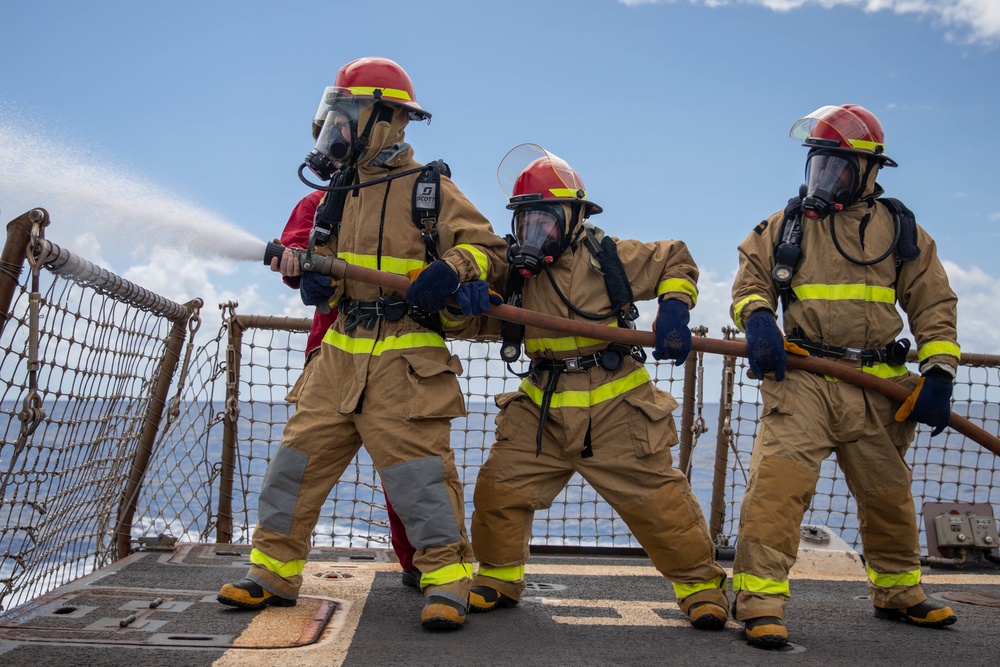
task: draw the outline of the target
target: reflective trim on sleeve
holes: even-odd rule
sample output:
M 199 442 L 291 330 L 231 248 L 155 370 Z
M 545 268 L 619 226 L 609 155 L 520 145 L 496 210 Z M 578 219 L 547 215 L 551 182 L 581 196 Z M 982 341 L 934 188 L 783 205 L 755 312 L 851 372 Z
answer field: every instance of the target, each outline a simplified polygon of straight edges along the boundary
M 744 590 L 749 592 L 776 595 L 783 595 L 790 598 L 790 592 L 788 580 L 775 580 L 744 573 L 734 573 L 732 581 L 732 585 L 734 592 Z
M 550 408 L 582 407 L 586 408 L 614 398 L 625 393 L 650 381 L 650 377 L 646 368 L 640 368 L 626 376 L 608 383 L 599 386 L 589 391 L 572 391 L 556 392 L 552 393 Z M 521 383 L 519 387 L 536 405 L 541 406 L 544 391 L 525 378 Z
M 861 284 L 805 284 L 793 287 L 793 292 L 799 300 L 825 300 L 829 301 L 852 300 L 879 303 L 895 304 L 896 298 L 895 290 L 890 287 L 884 287 Z
M 422 260 L 399 258 L 384 256 L 380 258 L 374 255 L 368 255 L 346 252 L 339 252 L 337 256 L 352 265 L 379 270 L 398 275 L 408 275 L 410 271 L 424 268 L 427 264 Z
M 476 574 L 507 582 L 516 582 L 524 579 L 525 565 L 521 565 L 495 568 L 481 565 Z
M 298 559 L 287 562 L 283 562 L 269 556 L 256 548 L 252 548 L 250 555 L 250 562 L 264 568 L 278 576 L 284 578 L 301 575 L 304 569 L 305 559 Z
M 943 341 L 930 342 L 920 346 L 918 350 L 918 360 L 923 361 L 932 356 L 937 355 L 948 355 L 960 359 L 960 346 L 954 343 Z
M 918 585 L 921 579 L 921 570 L 917 569 L 909 572 L 889 574 L 876 572 L 871 567 L 866 565 L 866 570 L 871 583 L 882 588 L 891 588 L 901 586 L 910 587 Z
M 473 564 L 469 563 L 459 563 L 445 566 L 429 572 L 422 573 L 420 580 L 421 588 L 438 585 L 446 585 L 465 578 L 472 579 L 473 575 Z
M 465 250 L 472 254 L 474 260 L 478 266 L 480 271 L 479 276 L 474 280 L 484 280 L 487 278 L 489 265 L 488 259 L 485 253 L 477 247 L 467 244 L 462 243 L 453 247 Z M 468 280 L 464 282 L 469 282 Z
M 323 342 L 343 351 L 349 354 L 363 354 L 378 356 L 387 351 L 394 350 L 404 350 L 425 347 L 447 347 L 441 335 L 431 332 L 416 332 L 399 336 L 389 336 L 382 340 L 355 338 L 338 332 L 331 328 L 324 335 Z
M 733 308 L 734 316 L 734 322 L 736 326 L 740 331 L 744 331 L 744 326 L 741 315 L 745 307 L 750 303 L 754 301 L 764 301 L 770 309 L 770 302 L 766 297 L 758 295 L 750 295 L 737 303 Z
M 720 577 L 709 581 L 692 584 L 684 584 L 673 582 L 672 583 L 676 598 L 681 600 L 689 596 L 702 591 L 709 590 L 720 589 L 724 588 L 725 582 L 725 577 Z
M 694 284 L 685 279 L 672 278 L 662 281 L 657 287 L 657 298 L 666 293 L 675 292 L 681 292 L 687 295 L 691 298 L 693 304 L 697 304 L 698 291 Z

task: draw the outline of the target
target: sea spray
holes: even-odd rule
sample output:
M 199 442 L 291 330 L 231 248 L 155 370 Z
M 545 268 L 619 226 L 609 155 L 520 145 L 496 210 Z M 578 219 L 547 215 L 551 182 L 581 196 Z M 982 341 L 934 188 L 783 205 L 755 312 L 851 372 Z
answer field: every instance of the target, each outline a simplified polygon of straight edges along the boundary
M 35 206 L 49 210 L 53 223 L 45 235 L 54 242 L 88 233 L 112 240 L 107 244 L 120 250 L 127 247 L 132 255 L 147 253 L 154 247 L 167 247 L 195 256 L 260 261 L 266 244 L 216 213 L 201 208 L 126 170 L 106 164 L 79 149 L 43 138 L 6 118 L 0 117 L 0 205 L 3 219 L 8 220 Z

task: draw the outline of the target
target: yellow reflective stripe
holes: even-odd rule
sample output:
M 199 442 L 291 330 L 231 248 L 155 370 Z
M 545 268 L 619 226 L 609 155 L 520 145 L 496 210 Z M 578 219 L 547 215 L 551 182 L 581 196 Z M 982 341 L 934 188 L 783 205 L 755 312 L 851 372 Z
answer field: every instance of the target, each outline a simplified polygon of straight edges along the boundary
M 252 548 L 250 555 L 250 563 L 258 565 L 281 577 L 285 578 L 293 576 L 301 575 L 304 569 L 305 559 L 299 559 L 287 562 L 283 562 L 269 556 L 256 548 Z
M 877 142 L 858 139 L 847 139 L 847 141 L 852 147 L 856 149 L 870 151 L 874 152 L 877 147 L 881 147 L 883 153 L 885 149 L 884 144 Z
M 641 368 L 620 379 L 601 385 L 594 389 L 587 391 L 572 391 L 556 392 L 552 394 L 550 406 L 554 409 L 572 407 L 581 407 L 586 408 L 614 398 L 650 381 L 650 376 L 645 368 Z M 518 388 L 540 407 L 542 403 L 543 390 L 532 384 L 528 379 L 524 379 Z
M 408 101 L 412 101 L 409 93 L 404 90 L 379 87 L 354 86 L 348 88 L 352 95 L 374 95 L 374 90 L 381 90 L 383 95 Z
M 919 584 L 921 579 L 921 570 L 919 569 L 903 573 L 889 574 L 876 572 L 870 567 L 866 565 L 869 580 L 875 585 L 884 588 L 891 588 L 899 586 L 913 587 Z
M 422 573 L 420 580 L 421 588 L 437 585 L 444 585 L 458 581 L 463 578 L 467 578 L 471 580 L 473 576 L 473 564 L 470 563 L 466 564 L 453 564 L 428 572 Z
M 657 297 L 669 292 L 681 292 L 686 294 L 692 299 L 692 303 L 696 305 L 698 293 L 694 284 L 684 279 L 679 279 L 673 278 L 662 281 L 657 287 Z
M 742 320 L 741 314 L 743 310 L 750 302 L 757 301 L 764 301 L 770 308 L 770 302 L 766 297 L 758 295 L 750 295 L 737 303 L 733 309 L 734 315 L 734 323 L 740 331 L 744 331 L 744 324 Z
M 571 337 L 551 338 L 525 338 L 525 348 L 529 353 L 546 351 L 561 352 L 570 351 L 597 344 L 601 344 L 606 341 L 578 336 L 569 336 Z M 618 326 L 616 323 L 608 326 Z
M 446 309 L 439 312 L 439 318 L 443 326 L 454 326 L 461 325 L 465 323 L 465 316 L 458 315 L 455 317 L 460 317 L 463 319 L 456 320 L 452 320 L 444 314 L 447 312 Z
M 512 582 L 519 581 L 524 578 L 525 566 L 523 565 L 494 568 L 481 565 L 478 571 L 478 575 L 490 577 L 501 581 Z
M 922 361 L 934 355 L 942 354 L 952 356 L 959 359 L 961 354 L 959 345 L 945 341 L 934 342 L 926 343 L 918 348 L 918 359 Z
M 830 284 L 804 284 L 793 288 L 794 294 L 801 300 L 813 299 L 818 300 L 854 300 L 879 303 L 894 304 L 896 299 L 895 290 L 890 287 L 873 286 L 861 284 L 834 285 Z
M 419 260 L 382 256 L 380 262 L 378 257 L 374 255 L 368 255 L 346 252 L 339 252 L 337 257 L 353 265 L 379 270 L 398 275 L 407 275 L 411 270 L 423 268 L 427 264 L 423 260 Z
M 554 197 L 580 199 L 586 199 L 586 194 L 584 190 L 582 197 L 577 197 L 581 190 L 569 188 L 552 188 L 548 190 Z
M 775 580 L 744 573 L 734 573 L 732 583 L 734 592 L 744 590 L 751 592 L 778 595 L 790 596 L 790 592 L 788 580 Z
M 882 363 L 872 366 L 862 366 L 861 371 L 874 375 L 878 377 L 888 379 L 906 375 L 909 371 L 903 366 L 899 366 L 887 363 Z
M 480 271 L 480 275 L 475 279 L 480 280 L 485 280 L 488 275 L 488 259 L 484 252 L 474 246 L 462 243 L 453 247 L 463 249 L 471 253 Z
M 446 347 L 444 340 L 440 335 L 430 332 L 416 332 L 399 336 L 389 336 L 382 340 L 354 338 L 338 332 L 331 328 L 324 335 L 323 342 L 350 354 L 368 354 L 374 356 L 378 356 L 387 351 L 394 350 L 403 350 L 424 347 Z
M 672 582 L 675 595 L 679 600 L 687 597 L 691 595 L 703 591 L 724 588 L 725 577 L 720 577 L 709 581 L 693 584 L 683 584 Z

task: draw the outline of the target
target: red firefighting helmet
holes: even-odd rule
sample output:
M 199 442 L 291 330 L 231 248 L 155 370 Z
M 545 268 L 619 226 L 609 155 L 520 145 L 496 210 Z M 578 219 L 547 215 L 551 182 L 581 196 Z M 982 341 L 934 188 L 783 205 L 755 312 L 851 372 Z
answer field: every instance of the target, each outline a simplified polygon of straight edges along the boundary
M 884 166 L 896 167 L 897 163 L 885 155 L 884 133 L 880 122 L 870 111 L 858 105 L 846 104 L 838 106 L 828 105 L 820 108 L 794 123 L 788 135 L 794 140 L 801 141 L 803 145 L 812 148 L 825 148 L 848 151 L 874 157 Z
M 378 98 L 384 102 L 405 108 L 409 111 L 410 120 L 429 120 L 432 115 L 417 103 L 413 85 L 405 70 L 395 62 L 386 58 L 376 57 L 364 57 L 353 61 L 343 66 L 338 72 L 333 88 L 339 95 L 348 95 L 359 98 Z M 332 101 L 329 95 L 324 95 L 324 101 Z
M 501 162 L 497 172 L 498 180 L 508 198 L 507 208 L 513 210 L 522 205 L 539 201 L 582 202 L 587 205 L 587 217 L 603 212 L 603 208 L 587 199 L 584 185 L 577 172 L 559 157 L 534 144 L 526 143 L 518 146 L 508 152 Z

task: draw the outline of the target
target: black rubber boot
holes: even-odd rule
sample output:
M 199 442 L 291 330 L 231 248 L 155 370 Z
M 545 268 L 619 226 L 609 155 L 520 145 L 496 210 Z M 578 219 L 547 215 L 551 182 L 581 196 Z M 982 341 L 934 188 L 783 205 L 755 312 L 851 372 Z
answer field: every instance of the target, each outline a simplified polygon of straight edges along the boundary
M 421 615 L 421 623 L 423 628 L 434 631 L 449 630 L 457 630 L 464 626 L 466 615 L 467 607 L 456 600 L 440 595 L 431 594 L 426 597 L 424 606 Z
M 748 644 L 770 649 L 784 647 L 788 641 L 787 630 L 781 618 L 768 616 L 745 620 L 745 632 Z
M 704 630 L 718 630 L 724 628 L 728 617 L 726 608 L 712 602 L 705 601 L 693 604 L 688 610 L 687 614 L 693 627 Z
M 420 590 L 420 581 L 422 573 L 418 570 L 403 570 L 401 580 L 403 585 Z
M 258 584 L 248 579 L 244 579 L 238 582 L 223 585 L 218 594 L 217 599 L 220 603 L 246 610 L 258 610 L 270 605 L 282 607 L 296 606 L 296 600 L 285 598 L 275 595 Z
M 470 592 L 470 609 L 472 612 L 479 613 L 491 611 L 497 608 L 512 608 L 518 605 L 518 601 L 511 598 L 488 586 L 473 586 Z
M 957 621 L 957 617 L 949 606 L 929 598 L 918 604 L 904 609 L 895 609 L 874 607 L 874 615 L 879 619 L 904 621 L 921 627 L 936 628 L 942 628 L 953 624 Z

